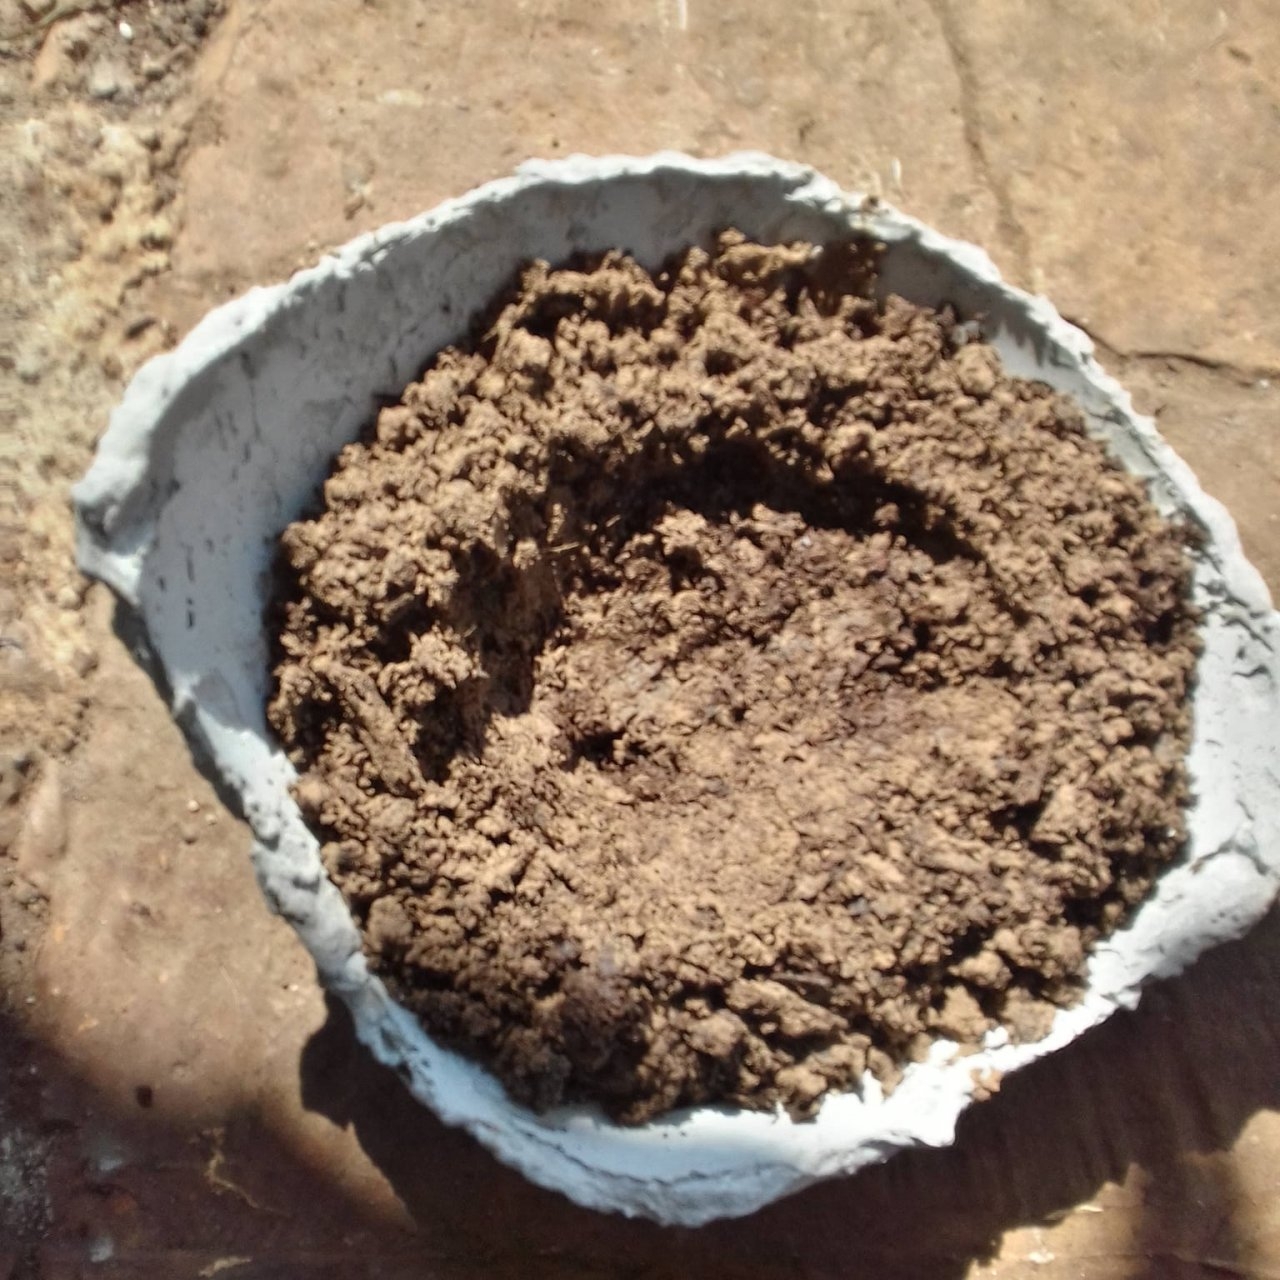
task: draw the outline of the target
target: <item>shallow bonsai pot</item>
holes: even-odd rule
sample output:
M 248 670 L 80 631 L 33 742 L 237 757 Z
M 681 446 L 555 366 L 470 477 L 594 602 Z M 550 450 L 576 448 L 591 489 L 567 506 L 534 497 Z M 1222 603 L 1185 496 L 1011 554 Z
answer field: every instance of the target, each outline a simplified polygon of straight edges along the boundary
M 1177 972 L 1208 946 L 1245 933 L 1280 890 L 1280 622 L 1258 573 L 1244 560 L 1232 520 L 1091 357 L 1091 343 L 1046 303 L 1005 285 L 985 254 L 798 166 L 751 154 L 707 162 L 665 155 L 538 162 L 410 221 L 359 238 L 283 285 L 257 289 L 209 314 L 177 349 L 152 361 L 135 376 L 75 494 L 80 567 L 110 585 L 145 636 L 175 717 L 253 827 L 256 869 L 268 902 L 295 927 L 327 987 L 349 1005 L 361 1040 L 446 1122 L 465 1127 L 502 1159 L 583 1205 L 688 1225 L 741 1214 L 822 1178 L 850 1172 L 914 1144 L 946 1145 L 980 1075 L 1012 1070 L 1067 1044 L 1118 1008 L 1134 1006 L 1145 982 Z M 1183 515 L 1204 530 L 1194 573 L 1205 648 L 1197 671 L 1189 845 L 1126 927 L 1094 949 L 1082 1002 L 1058 1013 L 1045 1040 L 1016 1046 L 996 1030 L 979 1053 L 963 1057 L 942 1040 L 887 1099 L 869 1075 L 859 1090 L 829 1097 L 814 1120 L 704 1106 L 629 1129 L 582 1105 L 538 1115 L 512 1102 L 487 1071 L 434 1043 L 367 969 L 354 920 L 321 866 L 318 846 L 288 791 L 295 774 L 264 722 L 269 673 L 263 615 L 277 535 L 309 505 L 339 448 L 356 437 L 385 397 L 395 399 L 435 351 L 464 335 L 472 319 L 528 258 L 562 261 L 575 252 L 625 247 L 647 267 L 729 225 L 765 242 L 865 235 L 885 243 L 881 288 L 925 305 L 953 304 L 963 317 L 976 317 L 1012 374 L 1037 377 L 1075 398 L 1116 459 L 1147 481 L 1158 509 Z

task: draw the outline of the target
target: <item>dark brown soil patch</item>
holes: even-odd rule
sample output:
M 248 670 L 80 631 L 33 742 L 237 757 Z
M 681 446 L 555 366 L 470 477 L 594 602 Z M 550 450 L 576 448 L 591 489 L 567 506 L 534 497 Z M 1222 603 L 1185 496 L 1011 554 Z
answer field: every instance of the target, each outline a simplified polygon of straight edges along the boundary
M 319 515 L 286 531 L 278 604 L 279 655 L 270 718 L 302 773 L 297 796 L 323 838 L 326 863 L 362 923 L 369 962 L 434 1035 L 488 1062 L 517 1098 L 539 1106 L 595 1098 L 625 1122 L 712 1099 L 809 1113 L 827 1089 L 852 1085 L 869 1065 L 884 1081 L 937 1036 L 975 1043 L 997 1019 L 1030 1037 L 1076 992 L 1088 945 L 1123 918 L 1180 845 L 1196 634 L 1185 540 L 1086 434 L 1078 411 L 1043 385 L 1013 379 L 946 314 L 868 298 L 874 255 L 854 246 L 761 248 L 727 234 L 712 255 L 694 249 L 654 277 L 620 254 L 568 271 L 533 265 L 468 346 L 447 351 L 336 465 Z

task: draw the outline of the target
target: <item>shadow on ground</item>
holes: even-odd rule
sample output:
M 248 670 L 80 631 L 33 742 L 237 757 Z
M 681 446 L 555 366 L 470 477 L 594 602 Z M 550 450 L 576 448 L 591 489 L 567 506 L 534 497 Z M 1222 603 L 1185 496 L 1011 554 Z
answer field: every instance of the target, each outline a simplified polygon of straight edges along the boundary
M 1086 1236 L 1069 1256 L 1000 1261 L 999 1276 L 1199 1280 L 1270 1275 L 1252 1264 L 1255 1201 L 1235 1182 L 1228 1150 L 1252 1115 L 1280 1103 L 1280 913 L 1275 911 L 1247 940 L 1216 950 L 1182 978 L 1153 987 L 1137 1014 L 1118 1016 L 1067 1050 L 1009 1079 L 999 1097 L 968 1112 L 952 1149 L 910 1152 L 853 1178 L 818 1186 L 743 1220 L 698 1229 L 668 1229 L 588 1212 L 528 1183 L 412 1101 L 395 1075 L 376 1065 L 355 1040 L 347 1014 L 336 1003 L 301 1055 L 305 1105 L 351 1131 L 405 1205 L 415 1229 L 389 1219 L 385 1195 L 366 1196 L 364 1174 L 339 1187 L 330 1168 L 308 1156 L 286 1118 L 249 1102 L 222 1114 L 215 1129 L 176 1108 L 142 1082 L 128 1099 L 103 1092 L 0 1012 L 0 1104 L 8 1119 L 0 1144 L 0 1280 L 144 1280 L 225 1273 L 236 1280 L 475 1280 L 531 1276 L 649 1280 L 708 1276 L 763 1280 L 957 1280 L 995 1251 L 1008 1228 L 1048 1222 L 1094 1197 L 1105 1182 L 1125 1182 L 1098 1197 L 1106 1212 L 1072 1218 Z
M 1130 1261 L 1127 1273 L 1139 1278 L 1248 1273 L 1234 1218 L 1239 1198 L 1227 1162 L 1195 1157 L 1228 1149 L 1251 1115 L 1280 1103 L 1280 916 L 1274 911 L 1249 938 L 1216 950 L 1181 978 L 1150 988 L 1138 1012 L 1119 1015 L 1063 1052 L 1010 1078 L 998 1096 L 964 1115 L 952 1149 L 911 1151 L 855 1177 L 818 1186 L 740 1221 L 696 1229 L 667 1229 L 592 1213 L 529 1184 L 416 1104 L 393 1073 L 377 1065 L 356 1041 L 346 1010 L 331 1000 L 328 1021 L 306 1046 L 302 1062 L 303 1101 L 340 1125 L 352 1125 L 364 1150 L 390 1180 L 426 1239 L 466 1240 L 468 1261 L 492 1275 L 526 1274 L 528 1267 L 563 1275 L 687 1276 L 957 1278 L 994 1253 L 1005 1230 L 1052 1220 L 1137 1166 L 1146 1172 L 1148 1190 L 1123 1242 L 1109 1235 L 1106 1248 Z

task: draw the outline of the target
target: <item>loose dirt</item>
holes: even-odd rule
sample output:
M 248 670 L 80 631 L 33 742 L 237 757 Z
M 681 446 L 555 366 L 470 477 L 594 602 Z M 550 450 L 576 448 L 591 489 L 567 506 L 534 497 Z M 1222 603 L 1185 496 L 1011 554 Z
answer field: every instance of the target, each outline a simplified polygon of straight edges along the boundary
M 621 253 L 559 271 L 535 263 L 465 345 L 447 350 L 335 465 L 320 513 L 285 532 L 275 616 L 279 644 L 270 719 L 302 773 L 296 795 L 322 837 L 326 864 L 361 922 L 369 961 L 432 1034 L 483 1059 L 516 1097 L 538 1107 L 593 1098 L 626 1123 L 706 1100 L 811 1113 L 827 1090 L 853 1085 L 868 1067 L 885 1083 L 939 1036 L 972 1045 L 998 1020 L 1030 1038 L 1076 993 L 1089 944 L 1119 923 L 1180 845 L 1196 628 L 1184 531 L 1169 525 L 1087 434 L 1079 411 L 1041 384 L 1013 379 L 953 315 L 872 297 L 875 251 L 852 246 L 763 248 L 730 233 L 651 276 Z

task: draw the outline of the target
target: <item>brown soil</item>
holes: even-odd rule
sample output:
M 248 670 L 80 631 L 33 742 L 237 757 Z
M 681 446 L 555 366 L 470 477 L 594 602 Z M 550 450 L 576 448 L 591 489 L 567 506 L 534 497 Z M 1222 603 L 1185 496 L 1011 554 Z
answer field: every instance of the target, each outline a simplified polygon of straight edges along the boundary
M 1180 844 L 1195 637 L 1184 532 L 1168 525 L 1086 434 L 1079 413 L 1043 385 L 1013 379 L 946 314 L 868 298 L 874 255 L 851 246 L 760 248 L 732 234 L 651 276 L 621 254 L 568 271 L 533 265 L 468 346 L 448 350 L 336 465 L 319 515 L 286 531 L 279 602 L 280 652 L 270 718 L 303 773 L 297 797 L 322 834 L 326 863 L 362 923 L 369 961 L 436 1037 L 481 1056 L 517 1097 L 536 1106 L 594 1097 L 622 1121 L 642 1121 L 676 1105 L 718 1100 L 809 1113 L 828 1089 L 850 1086 L 868 1066 L 885 1081 L 937 1036 L 974 1044 L 997 1019 L 1030 1037 L 1075 993 L 1089 943 L 1119 922 Z

